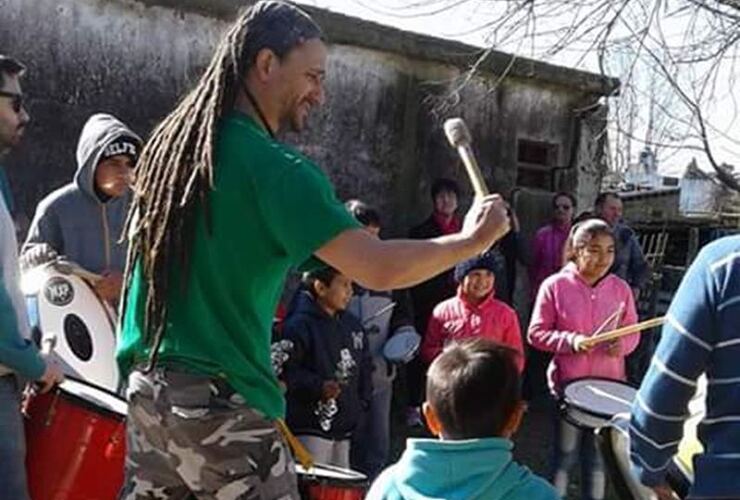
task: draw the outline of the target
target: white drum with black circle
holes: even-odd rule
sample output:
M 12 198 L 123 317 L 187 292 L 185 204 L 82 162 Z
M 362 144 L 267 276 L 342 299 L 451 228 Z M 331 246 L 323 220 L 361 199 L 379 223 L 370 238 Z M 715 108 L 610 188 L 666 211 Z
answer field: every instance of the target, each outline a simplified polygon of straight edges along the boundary
M 405 364 L 411 361 L 417 354 L 421 344 L 421 337 L 412 326 L 406 326 L 398 329 L 386 342 L 383 348 L 383 355 L 389 362 L 399 364 Z
M 582 428 L 595 429 L 607 425 L 614 416 L 620 413 L 629 413 L 637 392 L 635 388 L 623 382 L 600 378 L 584 378 L 572 381 L 565 386 L 560 404 L 563 417 L 572 424 Z
M 116 342 L 114 324 L 115 312 L 99 298 L 88 283 L 80 276 L 66 272 L 69 268 L 59 267 L 51 263 L 31 269 L 22 275 L 21 287 L 26 297 L 27 307 L 34 338 L 38 344 L 50 339 L 54 346 L 54 351 L 61 363 L 65 374 L 111 392 L 118 392 L 120 383 L 120 376 L 115 357 Z

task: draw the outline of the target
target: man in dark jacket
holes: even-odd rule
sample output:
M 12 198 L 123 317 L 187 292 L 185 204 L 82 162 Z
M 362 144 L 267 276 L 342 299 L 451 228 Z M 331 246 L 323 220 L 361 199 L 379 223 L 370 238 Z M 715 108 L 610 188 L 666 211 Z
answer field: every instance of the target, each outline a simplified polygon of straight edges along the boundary
M 287 387 L 287 424 L 312 455 L 317 462 L 349 469 L 351 435 L 360 421 L 362 413 L 368 408 L 372 395 L 371 371 L 372 365 L 365 333 L 356 317 L 344 311 L 352 296 L 352 281 L 331 267 L 323 267 L 306 274 L 303 285 L 284 324 L 283 337 L 294 344 L 290 359 L 285 366 L 284 376 Z
M 410 230 L 409 237 L 413 239 L 428 239 L 459 232 L 462 223 L 457 213 L 459 194 L 459 187 L 453 179 L 439 178 L 433 182 L 431 190 L 433 205 L 433 212 L 424 222 Z M 455 295 L 456 287 L 452 268 L 410 289 L 416 331 L 423 335 L 427 328 L 427 323 L 434 307 L 442 301 Z M 407 401 L 407 422 L 409 426 L 422 425 L 419 405 L 424 401 L 424 377 L 425 367 L 418 357 L 406 365 Z
M 141 147 L 141 139 L 120 121 L 111 115 L 101 113 L 91 116 L 82 129 L 77 148 L 77 169 L 73 181 L 49 194 L 39 203 L 26 240 L 22 249 L 22 266 L 30 267 L 52 259 L 58 254 L 66 257 L 88 271 L 102 275 L 102 279 L 93 284 L 100 298 L 114 304 L 119 298 L 127 248 L 121 241 L 122 231 L 131 198 L 130 186 L 134 166 Z

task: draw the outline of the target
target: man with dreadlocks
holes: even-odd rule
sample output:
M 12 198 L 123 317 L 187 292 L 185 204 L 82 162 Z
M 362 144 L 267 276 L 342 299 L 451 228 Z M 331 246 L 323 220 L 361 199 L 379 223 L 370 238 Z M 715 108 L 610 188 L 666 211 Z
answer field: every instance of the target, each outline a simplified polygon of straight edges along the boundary
M 122 499 L 183 498 L 193 494 L 201 499 L 247 498 L 252 499 L 298 498 L 293 463 L 279 430 L 286 404 L 271 365 L 269 329 L 287 271 L 315 256 L 367 288 L 377 289 L 407 288 L 483 251 L 509 230 L 502 199 L 493 195 L 475 204 L 459 233 L 428 240 L 381 240 L 366 232 L 337 199 L 327 178 L 309 159 L 274 138 L 280 128 L 302 129 L 311 109 L 322 103 L 327 50 L 319 27 L 301 10 L 280 1 L 261 1 L 246 11 L 228 31 L 198 84 L 155 129 L 140 155 L 127 231 L 130 239 L 122 330 L 117 354 L 123 373 L 130 373 L 126 473 Z

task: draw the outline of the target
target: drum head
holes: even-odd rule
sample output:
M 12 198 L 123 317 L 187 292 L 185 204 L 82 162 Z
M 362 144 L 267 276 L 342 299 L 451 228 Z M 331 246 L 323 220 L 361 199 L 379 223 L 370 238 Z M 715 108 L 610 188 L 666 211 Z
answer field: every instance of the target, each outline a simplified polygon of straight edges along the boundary
M 564 402 L 568 410 L 572 409 L 608 420 L 619 413 L 629 413 L 636 394 L 636 389 L 622 382 L 604 379 L 592 378 L 587 378 L 571 382 L 564 389 Z
M 101 302 L 86 282 L 77 276 L 61 274 L 49 266 L 30 271 L 37 274 L 41 273 L 41 285 L 36 294 L 27 297 L 29 308 L 29 318 L 33 330 L 40 333 L 41 341 L 54 338 L 54 352 L 61 361 L 64 373 L 115 393 L 119 389 L 120 378 L 115 357 L 116 347 L 112 316 L 108 307 Z
M 59 387 L 60 392 L 82 401 L 97 409 L 101 409 L 122 418 L 126 418 L 128 404 L 125 400 L 115 395 L 80 381 L 70 379 L 66 379 Z
M 323 464 L 315 464 L 311 469 L 306 469 L 299 464 L 296 464 L 296 471 L 299 477 L 299 481 L 302 482 L 362 487 L 366 486 L 367 482 L 367 476 L 359 472 L 334 466 Z
M 421 343 L 421 338 L 413 328 L 406 329 L 402 328 L 388 340 L 384 346 L 383 353 L 386 359 L 391 362 L 398 363 L 408 363 L 417 353 Z

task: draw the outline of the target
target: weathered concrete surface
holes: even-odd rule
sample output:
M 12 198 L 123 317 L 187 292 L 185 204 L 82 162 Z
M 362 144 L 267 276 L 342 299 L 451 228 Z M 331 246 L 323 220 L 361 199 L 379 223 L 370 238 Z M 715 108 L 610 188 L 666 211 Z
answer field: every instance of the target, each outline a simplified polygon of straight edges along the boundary
M 400 234 L 429 211 L 428 191 L 432 178 L 447 174 L 468 185 L 453 151 L 447 145 L 440 124 L 446 116 L 461 115 L 468 121 L 485 174 L 495 189 L 506 192 L 515 187 L 518 138 L 558 144 L 558 165 L 569 166 L 557 175 L 557 189 L 575 189 L 590 198 L 601 174 L 603 145 L 593 141 L 595 127 L 582 125 L 583 115 L 574 111 L 592 105 L 603 92 L 611 91 L 616 82 L 593 75 L 525 60 L 516 63 L 509 78 L 499 85 L 493 73 L 509 56 L 494 54 L 481 73 L 459 92 L 458 103 L 442 116 L 434 113 L 435 102 L 449 94 L 452 85 L 472 58 L 471 47 L 417 35 L 310 8 L 327 33 L 331 43 L 326 106 L 312 117 L 309 130 L 299 136 L 285 135 L 328 171 L 341 197 L 362 197 L 382 208 L 390 234 Z M 7 161 L 20 207 L 29 217 L 41 196 L 70 179 L 74 170 L 74 151 L 79 130 L 89 114 L 100 111 L 113 112 L 144 136 L 173 106 L 203 69 L 223 28 L 242 3 L 235 0 L 60 0 L 53 2 L 30 2 L 26 0 L 0 0 L 0 48 L 30 65 L 24 84 L 34 121 L 23 147 Z M 522 221 L 528 233 L 542 221 L 542 207 L 522 207 Z

